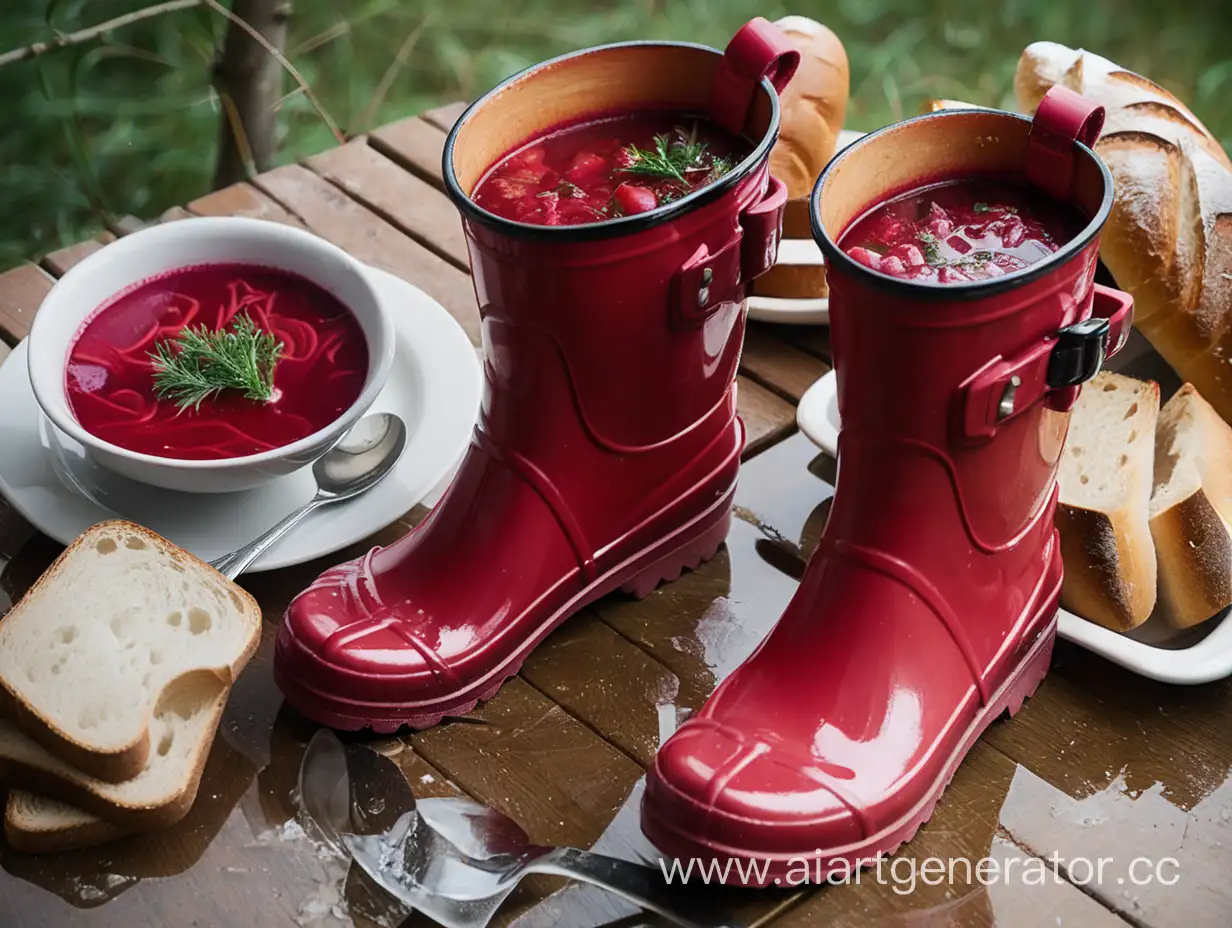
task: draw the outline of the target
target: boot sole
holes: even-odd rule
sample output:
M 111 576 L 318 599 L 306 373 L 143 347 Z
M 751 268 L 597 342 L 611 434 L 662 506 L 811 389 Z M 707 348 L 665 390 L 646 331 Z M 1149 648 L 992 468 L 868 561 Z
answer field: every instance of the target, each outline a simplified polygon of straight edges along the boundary
M 686 569 L 695 569 L 713 557 L 728 535 L 735 492 L 734 484 L 717 502 L 695 518 L 652 545 L 637 552 L 585 588 L 543 624 L 488 679 L 450 696 L 411 707 L 340 700 L 289 677 L 275 660 L 274 680 L 290 704 L 308 718 L 334 729 L 350 731 L 369 729 L 382 734 L 391 734 L 406 726 L 419 731 L 437 725 L 444 717 L 464 715 L 495 696 L 505 682 L 517 674 L 533 648 L 573 614 L 618 588 L 641 600 L 663 583 L 677 580 Z M 292 639 L 292 647 L 303 647 Z
M 945 789 L 974 744 L 992 722 L 1006 712 L 1011 718 L 1035 692 L 1049 669 L 1058 623 L 1055 593 L 1052 602 L 1053 617 L 1031 650 L 993 696 L 991 703 L 977 714 L 937 780 L 922 800 L 903 818 L 857 845 L 828 849 L 808 848 L 792 854 L 767 854 L 723 845 L 684 833 L 670 823 L 654 816 L 652 807 L 644 803 L 642 811 L 642 830 L 655 847 L 686 863 L 692 859 L 725 861 L 732 859 L 769 862 L 760 881 L 739 882 L 737 867 L 723 872 L 737 878 L 724 881 L 731 885 L 758 888 L 797 884 L 786 881 L 789 874 L 799 874 L 802 861 L 807 861 L 810 873 L 849 872 L 874 864 L 877 858 L 892 856 L 904 844 L 912 840 L 918 831 L 930 818 Z

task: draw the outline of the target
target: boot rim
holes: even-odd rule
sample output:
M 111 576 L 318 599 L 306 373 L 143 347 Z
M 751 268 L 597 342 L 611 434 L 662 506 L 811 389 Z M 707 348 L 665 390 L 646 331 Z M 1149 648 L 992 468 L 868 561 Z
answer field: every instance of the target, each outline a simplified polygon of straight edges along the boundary
M 525 68 L 497 84 L 471 103 L 453 125 L 448 133 L 442 157 L 442 174 L 446 191 L 464 218 L 478 221 L 510 237 L 526 240 L 562 243 L 591 241 L 634 234 L 666 223 L 717 200 L 735 188 L 767 160 L 780 132 L 781 112 L 778 94 L 768 77 L 761 79 L 760 86 L 770 100 L 770 121 L 764 136 L 743 160 L 719 179 L 681 198 L 643 213 L 592 223 L 562 226 L 549 226 L 520 222 L 499 216 L 481 207 L 462 189 L 453 167 L 453 154 L 458 133 L 477 109 L 506 88 L 534 72 L 559 65 L 572 59 L 599 52 L 631 47 L 679 48 L 709 52 L 721 58 L 723 54 L 720 50 L 698 43 L 652 40 L 635 40 L 587 47 L 560 55 Z
M 954 283 L 927 282 L 894 277 L 874 270 L 849 257 L 821 224 L 820 215 L 821 192 L 831 173 L 842 159 L 883 134 L 909 124 L 978 113 L 993 114 L 1030 123 L 1030 118 L 1019 114 L 987 107 L 959 110 L 941 110 L 898 122 L 866 134 L 834 157 L 819 176 L 809 196 L 809 212 L 812 237 L 822 251 L 826 264 L 870 284 L 902 296 L 946 300 L 977 300 L 1011 290 L 1048 275 L 1081 253 L 1101 231 L 1109 216 L 1114 200 L 1114 182 L 1109 168 L 1093 149 L 1078 141 L 1074 143 L 1095 162 L 1104 180 L 1104 191 L 1098 210 L 1078 234 L 1050 256 L 1025 268 L 997 278 Z

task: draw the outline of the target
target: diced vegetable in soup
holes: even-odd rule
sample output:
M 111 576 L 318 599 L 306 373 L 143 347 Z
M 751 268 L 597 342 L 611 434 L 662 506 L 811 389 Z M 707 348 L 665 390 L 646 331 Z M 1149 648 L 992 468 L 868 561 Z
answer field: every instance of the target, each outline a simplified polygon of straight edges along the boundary
M 848 256 L 875 270 L 894 277 L 941 284 L 994 278 L 1025 268 L 1051 255 L 1079 233 L 1087 221 L 1075 208 L 1052 200 L 1039 193 L 1010 183 L 990 181 L 954 181 L 921 188 L 883 203 L 861 217 L 841 238 L 839 245 Z
M 649 113 L 593 120 L 571 125 L 533 140 L 496 163 L 474 190 L 473 201 L 488 211 L 510 220 L 539 225 L 577 225 L 642 213 L 683 197 L 727 174 L 752 148 L 743 140 L 730 135 L 705 119 Z

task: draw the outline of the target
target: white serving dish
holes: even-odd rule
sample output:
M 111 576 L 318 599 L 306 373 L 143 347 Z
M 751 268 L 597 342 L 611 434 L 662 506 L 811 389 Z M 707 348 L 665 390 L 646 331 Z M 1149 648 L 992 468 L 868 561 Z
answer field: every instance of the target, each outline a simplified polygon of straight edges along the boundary
M 308 500 L 316 489 L 310 469 L 305 468 L 244 491 L 216 494 L 184 493 L 141 484 L 99 465 L 74 438 L 58 430 L 38 409 L 26 372 L 27 341 L 18 345 L 0 369 L 0 492 L 33 526 L 65 545 L 86 528 L 104 519 L 123 518 L 143 524 L 205 560 L 216 559 L 252 539 Z M 395 354 L 386 385 L 373 402 L 371 411 L 397 413 L 407 425 L 407 446 L 392 471 L 371 490 L 350 502 L 318 509 L 270 549 L 249 570 L 254 571 L 284 567 L 321 557 L 368 537 L 397 519 L 418 503 L 431 504 L 467 448 L 479 409 L 483 377 L 477 354 L 460 326 L 441 305 L 418 289 L 389 273 L 361 265 L 362 272 L 393 319 Z
M 42 303 L 32 325 L 27 350 L 29 377 L 36 401 L 56 428 L 87 449 L 91 459 L 119 474 L 148 485 L 192 493 L 214 493 L 248 489 L 300 469 L 320 456 L 367 411 L 386 382 L 394 354 L 393 326 L 360 263 L 335 246 L 307 232 L 279 224 L 245 218 L 197 218 L 149 227 L 111 244 L 83 260 L 59 280 Z M 86 321 L 99 307 L 119 293 L 143 281 L 176 268 L 209 263 L 254 264 L 286 270 L 307 278 L 334 295 L 355 314 L 368 344 L 369 368 L 362 392 L 349 409 L 324 428 L 296 442 L 259 454 L 216 460 L 181 460 L 134 452 L 101 439 L 86 431 L 72 414 L 67 397 L 65 367 L 70 348 Z
M 1232 676 L 1232 620 L 1227 609 L 1195 628 L 1177 631 L 1155 616 L 1130 633 L 1117 633 L 1061 608 L 1059 615 L 1059 635 L 1138 674 L 1164 682 L 1182 684 L 1200 684 Z M 837 403 L 836 376 L 832 370 L 809 388 L 801 399 L 797 411 L 797 422 L 801 431 L 827 454 L 837 457 L 839 432 L 841 425 Z

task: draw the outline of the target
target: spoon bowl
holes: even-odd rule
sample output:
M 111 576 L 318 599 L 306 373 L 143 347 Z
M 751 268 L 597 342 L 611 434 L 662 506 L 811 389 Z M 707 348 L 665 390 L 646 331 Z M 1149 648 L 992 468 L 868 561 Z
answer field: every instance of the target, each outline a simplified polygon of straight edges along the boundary
M 328 495 L 333 502 L 348 499 L 365 492 L 386 476 L 400 457 L 407 440 L 406 426 L 401 418 L 391 413 L 379 413 L 364 417 L 349 431 L 343 435 L 339 442 L 314 463 L 312 470 L 318 486 L 318 495 Z
M 231 553 L 211 562 L 213 566 L 230 579 L 235 579 L 274 543 L 313 511 L 323 506 L 351 499 L 371 489 L 391 471 L 404 450 L 407 439 L 406 425 L 401 418 L 391 413 L 377 413 L 366 416 L 348 431 L 323 455 L 314 463 L 312 471 L 317 484 L 317 492 L 309 502 L 283 519 L 251 542 Z

